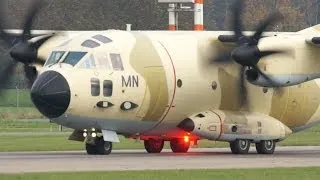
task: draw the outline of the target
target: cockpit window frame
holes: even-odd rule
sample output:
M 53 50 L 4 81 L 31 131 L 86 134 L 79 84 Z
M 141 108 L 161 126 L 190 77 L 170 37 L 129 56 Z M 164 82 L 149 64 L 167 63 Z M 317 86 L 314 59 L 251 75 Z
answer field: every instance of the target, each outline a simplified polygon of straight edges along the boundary
M 98 61 L 94 54 L 92 52 L 88 52 L 78 63 L 75 67 L 81 69 L 93 69 L 98 67 Z M 85 67 L 85 65 L 84 65 L 87 60 L 91 59 L 91 61 L 93 61 L 93 66 L 91 62 L 91 64 L 90 67 Z
M 74 66 L 72 67 L 76 67 L 81 61 L 83 61 L 88 54 L 90 54 L 89 52 L 85 51 L 67 51 L 66 56 L 59 62 L 64 63 Z M 84 55 L 78 60 L 77 61 L 75 64 L 68 63 L 64 62 L 66 61 L 68 57 L 71 53 L 83 53 Z
M 44 67 L 48 67 L 58 63 L 64 60 L 69 51 L 61 50 L 54 50 L 56 51 L 52 51 L 49 57 L 46 61 L 44 65 Z M 58 52 L 63 52 L 63 54 L 64 55 L 60 56 L 59 60 L 58 60 L 54 63 L 50 63 L 49 65 L 49 61 L 53 54 Z

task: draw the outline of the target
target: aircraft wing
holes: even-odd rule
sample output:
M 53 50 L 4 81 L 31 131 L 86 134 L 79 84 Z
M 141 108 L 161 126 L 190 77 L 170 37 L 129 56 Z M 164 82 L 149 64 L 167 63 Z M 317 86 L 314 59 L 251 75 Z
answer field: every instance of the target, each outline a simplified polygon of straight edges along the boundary
M 69 35 L 79 33 L 82 31 L 61 31 L 43 30 L 32 30 L 30 34 L 28 39 L 32 39 L 37 37 L 46 36 L 54 34 L 60 34 Z M 6 30 L 2 30 L 8 35 L 6 38 L 9 38 L 10 42 L 12 42 L 11 45 L 15 45 L 20 36 L 23 34 L 23 30 L 21 29 L 4 29 Z M 0 36 L 1 38 L 1 34 L 0 32 Z

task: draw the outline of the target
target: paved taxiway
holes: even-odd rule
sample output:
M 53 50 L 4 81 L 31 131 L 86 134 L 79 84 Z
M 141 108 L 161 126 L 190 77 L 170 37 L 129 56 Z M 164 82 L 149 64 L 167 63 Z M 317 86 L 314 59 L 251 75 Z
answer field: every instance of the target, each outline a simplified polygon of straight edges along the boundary
M 90 156 L 83 152 L 26 152 L 0 153 L 0 173 L 42 172 L 65 171 L 93 171 L 116 170 L 147 170 L 170 169 L 212 169 L 235 168 L 251 168 L 274 167 L 293 167 L 316 166 L 320 166 L 320 147 L 278 147 L 274 155 L 259 155 L 255 153 L 255 148 L 252 147 L 249 155 L 231 155 L 229 148 L 219 149 L 192 149 L 190 153 L 184 154 L 174 154 L 167 150 L 160 154 L 148 154 L 142 150 L 115 150 L 110 156 Z

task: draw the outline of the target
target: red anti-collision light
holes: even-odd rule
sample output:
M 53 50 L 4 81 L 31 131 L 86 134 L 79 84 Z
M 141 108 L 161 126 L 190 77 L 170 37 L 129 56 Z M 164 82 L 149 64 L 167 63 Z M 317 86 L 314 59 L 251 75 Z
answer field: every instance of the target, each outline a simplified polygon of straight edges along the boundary
M 187 143 L 188 143 L 190 139 L 189 140 L 189 136 L 184 136 L 184 142 Z

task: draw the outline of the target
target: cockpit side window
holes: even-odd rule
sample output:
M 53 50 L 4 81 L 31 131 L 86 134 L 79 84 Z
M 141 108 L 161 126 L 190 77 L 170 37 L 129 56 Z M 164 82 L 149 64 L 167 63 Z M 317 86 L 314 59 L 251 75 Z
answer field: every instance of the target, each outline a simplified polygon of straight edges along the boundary
M 115 71 L 123 71 L 124 69 L 122 61 L 120 54 L 110 53 L 110 57 L 113 68 Z
M 46 63 L 45 66 L 50 65 L 52 65 L 58 63 L 64 55 L 65 53 L 65 51 L 56 51 L 52 52 L 52 53 Z
M 109 38 L 100 34 L 93 36 L 92 38 L 101 42 L 105 44 L 108 43 L 112 42 L 113 41 Z
M 100 80 L 96 78 L 91 78 L 91 95 L 94 96 L 99 96 L 100 94 Z
M 96 67 L 95 59 L 94 58 L 92 54 L 86 58 L 85 59 L 81 65 L 78 67 L 81 68 L 88 69 Z
M 65 63 L 70 64 L 70 65 L 74 66 L 88 53 L 86 52 L 69 52 L 64 61 L 62 62 Z

